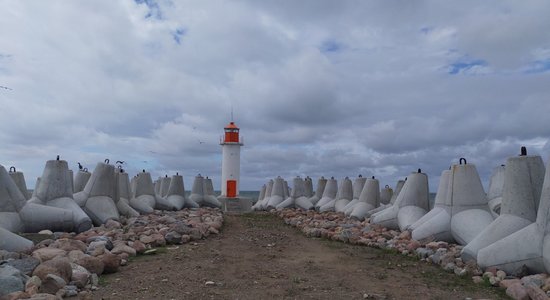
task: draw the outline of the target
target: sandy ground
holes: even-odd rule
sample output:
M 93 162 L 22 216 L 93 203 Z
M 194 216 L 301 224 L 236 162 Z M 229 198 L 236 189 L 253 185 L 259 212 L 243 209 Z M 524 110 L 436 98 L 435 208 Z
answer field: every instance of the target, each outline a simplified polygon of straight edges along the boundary
M 94 299 L 467 299 L 500 299 L 506 297 L 502 290 L 473 284 L 470 277 L 463 278 L 447 273 L 438 267 L 387 251 L 320 239 L 307 238 L 294 228 L 285 225 L 281 219 L 265 213 L 258 213 L 238 216 L 227 216 L 222 233 L 199 242 L 159 249 L 159 255 L 141 256 L 134 259 L 118 273 L 101 276 L 99 289 L 93 293 Z

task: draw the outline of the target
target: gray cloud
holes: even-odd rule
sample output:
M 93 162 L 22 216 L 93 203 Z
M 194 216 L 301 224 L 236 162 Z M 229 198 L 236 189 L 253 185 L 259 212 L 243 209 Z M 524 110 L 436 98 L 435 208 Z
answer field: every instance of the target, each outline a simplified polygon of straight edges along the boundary
M 221 169 L 221 149 L 218 142 L 232 110 L 246 142 L 242 152 L 242 189 L 257 189 L 271 176 L 336 176 L 374 175 L 390 185 L 420 167 L 430 175 L 430 190 L 436 191 L 440 172 L 463 156 L 476 165 L 485 185 L 492 169 L 519 151 L 520 145 L 527 145 L 530 153 L 542 155 L 545 160 L 550 156 L 548 116 L 550 112 L 550 32 L 550 5 L 545 1 L 461 1 L 374 2 L 356 1 L 239 1 L 225 2 L 104 0 L 91 3 L 58 1 L 38 2 L 10 1 L 0 13 L 0 85 L 11 89 L 0 89 L 0 104 L 3 120 L 0 124 L 0 164 L 24 170 L 30 186 L 42 172 L 45 161 L 59 154 L 73 166 L 80 161 L 90 168 L 105 158 L 126 160 L 130 173 L 146 168 L 156 176 L 178 172 L 184 174 L 188 188 L 197 172 L 208 175 L 218 182 Z

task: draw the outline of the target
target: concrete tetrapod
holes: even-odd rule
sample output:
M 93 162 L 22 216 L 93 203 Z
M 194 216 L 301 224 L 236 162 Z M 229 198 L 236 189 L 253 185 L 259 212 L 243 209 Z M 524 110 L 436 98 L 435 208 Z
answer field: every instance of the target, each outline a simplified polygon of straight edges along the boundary
M 365 184 L 366 180 L 362 175 L 358 175 L 358 176 L 353 182 L 353 199 L 344 207 L 343 211 L 346 216 L 349 216 L 351 212 L 352 212 L 355 205 L 359 200 L 360 195 Z
M 313 188 L 312 179 L 308 176 L 303 180 L 304 186 L 303 191 L 303 195 L 295 197 L 295 206 L 304 210 L 310 210 L 314 209 L 313 203 L 309 200 L 313 195 Z
M 266 210 L 267 208 L 268 203 L 271 196 L 272 191 L 274 183 L 273 179 L 269 180 L 266 186 L 266 190 L 265 195 L 261 202 L 259 200 L 258 202 L 257 209 L 260 210 Z
M 73 217 L 73 213 L 69 210 L 46 206 L 38 203 L 27 202 L 23 195 L 4 167 L 0 165 L 0 227 L 12 232 L 37 232 L 41 230 L 48 229 L 59 231 L 72 231 L 74 226 Z
M 220 208 L 223 206 L 222 205 L 217 198 L 214 192 L 213 184 L 212 179 L 206 177 L 204 180 L 205 187 L 204 188 L 205 195 L 204 196 L 203 206 L 205 206 L 215 208 Z
M 154 190 L 154 192 L 156 196 L 160 196 L 160 189 L 161 181 L 162 177 L 158 177 L 158 179 L 153 182 Z
M 289 197 L 290 195 L 290 188 L 287 181 L 285 179 L 284 182 L 284 194 L 283 199 L 285 199 Z
M 216 198 L 213 194 L 213 189 L 212 182 L 210 179 L 202 177 L 199 173 L 195 178 L 193 185 L 191 194 L 189 199 L 193 201 L 202 207 L 206 206 L 211 207 L 221 207 L 221 204 Z
M 288 197 L 283 201 L 278 204 L 275 208 L 278 210 L 281 210 L 285 208 L 291 208 L 295 207 L 295 200 L 299 197 L 303 197 L 304 193 L 304 180 L 298 176 L 293 179 L 293 188 L 289 197 Z
M 429 209 L 429 198 L 428 179 L 426 174 L 422 173 L 419 168 L 418 172 L 410 174 L 393 205 L 381 211 L 376 213 L 371 216 L 371 223 L 378 224 L 390 229 L 399 229 L 403 231 L 423 216 Z
M 312 180 L 309 176 L 306 176 L 305 180 L 304 178 L 304 194 L 303 196 L 309 199 L 310 198 L 313 196 L 313 185 Z
M 166 197 L 167 195 L 171 180 L 171 177 L 168 177 L 168 175 L 165 175 L 165 177 L 160 178 L 159 192 L 158 194 L 162 197 Z
M 450 197 L 451 176 L 452 174 L 450 168 L 449 170 L 445 170 L 441 173 L 439 184 L 434 203 L 434 208 L 409 227 L 412 232 L 412 238 L 416 240 L 421 240 L 427 238 L 432 238 L 437 241 L 455 242 L 451 232 L 451 206 L 447 205 L 446 201 Z
M 502 196 L 504 184 L 505 164 L 500 166 L 494 169 L 490 179 L 489 187 L 487 195 L 489 208 L 491 213 L 496 219 L 500 214 L 502 200 Z
M 265 198 L 266 191 L 267 187 L 267 184 L 264 184 L 260 190 L 260 192 L 258 198 L 256 202 L 252 207 L 252 210 L 256 211 L 260 209 L 261 204 Z
M 325 186 L 321 199 L 315 204 L 315 208 L 318 212 L 319 211 L 321 207 L 330 202 L 335 200 L 336 196 L 337 196 L 338 188 L 337 180 L 332 177 L 326 182 Z
M 131 193 L 130 187 L 130 183 L 128 174 L 121 168 L 117 168 L 115 172 L 115 182 L 116 180 L 115 188 L 115 195 L 114 200 L 120 215 L 123 215 L 127 217 L 136 217 L 140 215 L 138 211 L 137 211 L 131 207 L 129 201 Z
M 154 193 L 154 189 L 150 173 L 144 171 L 143 169 L 142 172 L 137 174 L 136 176 L 132 178 L 131 183 L 132 196 L 130 200 L 130 206 L 140 213 L 145 214 L 152 213 L 156 205 L 156 201 Z
M 466 163 L 466 160 L 462 158 L 459 165 L 453 165 L 451 168 L 451 181 L 449 189 L 449 196 L 446 201 L 446 205 L 451 206 L 451 232 L 456 242 L 462 245 L 466 245 L 470 242 L 485 228 L 494 220 L 489 211 L 487 203 L 487 198 L 485 193 L 475 165 Z
M 185 190 L 183 178 L 179 173 L 176 173 L 176 175 L 172 177 L 171 184 L 169 188 L 168 194 L 169 200 L 172 201 L 176 201 L 176 204 L 177 203 L 182 200 L 173 200 L 169 197 L 173 197 L 177 196 L 185 198 L 184 199 L 184 207 L 189 208 L 197 208 L 201 207 L 197 203 L 186 197 L 185 196 Z
M 316 204 L 321 198 L 323 194 L 327 181 L 324 177 L 322 177 L 318 179 L 318 181 L 315 194 L 310 197 L 309 200 L 315 207 Z
M 26 199 L 30 199 L 30 195 L 26 185 L 26 183 L 23 172 L 17 171 L 15 167 L 11 166 L 13 167 L 10 167 L 9 174 L 12 179 L 20 190 L 23 195 Z
M 11 252 L 25 252 L 32 249 L 34 246 L 33 242 L 20 236 L 5 229 L 0 226 L 0 250 L 5 250 Z
M 92 227 L 92 220 L 83 210 L 79 204 L 73 198 L 73 186 L 72 175 L 68 168 L 68 163 L 63 160 L 56 159 L 47 161 L 39 184 L 37 186 L 35 196 L 28 201 L 31 203 L 42 204 L 48 206 L 71 211 L 73 216 L 73 223 L 70 228 L 65 228 L 65 232 L 74 230 L 78 233 L 88 230 Z M 41 214 L 37 210 L 34 214 Z
M 414 238 L 419 239 L 436 236 L 444 240 L 452 241 L 448 235 L 448 223 L 450 223 L 450 232 L 454 240 L 461 245 L 466 245 L 471 241 L 494 220 L 488 209 L 487 199 L 484 191 L 477 171 L 475 165 L 467 163 L 465 159 L 461 157 L 459 165 L 453 165 L 449 171 L 448 179 L 445 179 L 446 174 L 444 171 L 438 190 L 444 198 L 443 204 L 439 197 L 438 202 L 438 208 L 431 214 L 431 218 L 422 220 L 421 224 L 415 224 L 413 232 Z M 447 186 L 440 186 L 448 181 Z
M 35 186 L 33 192 L 31 196 L 31 198 L 36 197 L 37 187 L 39 186 L 41 179 L 40 177 L 37 177 L 35 184 Z
M 260 192 L 258 197 L 258 201 L 260 201 L 264 199 L 265 197 L 267 185 L 265 183 L 260 190 Z
M 525 151 L 521 156 L 508 158 L 506 165 L 504 185 L 502 196 L 501 214 L 478 235 L 470 242 L 465 246 L 462 252 L 462 257 L 464 261 L 471 260 L 477 260 L 477 254 L 479 250 L 523 228 L 535 222 L 541 194 L 545 171 L 543 162 L 541 156 L 526 156 Z
M 116 184 L 115 177 L 115 167 L 109 164 L 109 160 L 107 158 L 104 163 L 98 163 L 95 168 L 83 191 L 74 194 L 75 201 L 80 204 L 96 226 L 103 224 L 109 220 L 119 221 L 119 215 L 117 207 L 114 200 L 115 196 L 115 188 Z M 44 174 L 42 177 L 42 181 L 44 181 Z
M 359 198 L 358 202 L 355 206 L 350 214 L 350 217 L 356 219 L 360 220 L 364 220 L 367 213 L 373 209 L 379 206 L 380 196 L 379 181 L 372 176 L 372 178 L 368 179 L 365 184 Z
M 380 192 L 380 204 L 389 204 L 391 199 L 393 195 L 393 189 L 388 185 L 386 185 Z
M 546 171 L 537 214 L 536 222 L 529 225 L 505 237 L 478 251 L 477 260 L 480 267 L 485 268 L 494 266 L 504 271 L 509 274 L 516 275 L 525 267 L 531 273 L 537 273 L 550 272 L 550 163 L 546 167 Z
M 405 183 L 405 180 L 399 180 L 396 184 L 395 192 L 393 193 L 389 203 L 387 204 L 380 204 L 380 206 L 367 212 L 365 216 L 365 218 L 371 217 L 372 215 L 389 207 L 394 204 L 402 188 Z
M 25 231 L 25 227 L 19 213 L 26 204 L 26 200 L 21 192 L 4 167 L 0 165 L 0 227 L 12 232 L 21 232 Z
M 155 199 L 155 208 L 161 210 L 170 210 L 168 211 L 178 210 L 179 203 L 173 203 L 167 200 L 165 196 L 167 193 L 171 179 L 166 174 L 165 177 L 159 178 L 153 186 L 154 195 Z M 154 191 L 156 187 L 158 187 L 158 191 Z
M 77 193 L 83 191 L 84 188 L 88 181 L 91 176 L 91 175 L 90 171 L 89 173 L 87 168 L 83 168 L 78 171 L 74 176 L 73 187 L 73 193 Z
M 353 197 L 353 187 L 352 182 L 347 176 L 341 182 L 340 187 L 338 191 L 336 199 L 333 205 L 331 201 L 329 204 L 327 204 L 320 208 L 320 211 L 328 211 L 333 209 L 337 212 L 343 212 L 346 205 L 350 203 Z
M 279 175 L 274 181 L 270 197 L 269 198 L 266 207 L 267 210 L 274 209 L 282 202 L 284 201 L 286 187 L 285 186 L 285 181 Z

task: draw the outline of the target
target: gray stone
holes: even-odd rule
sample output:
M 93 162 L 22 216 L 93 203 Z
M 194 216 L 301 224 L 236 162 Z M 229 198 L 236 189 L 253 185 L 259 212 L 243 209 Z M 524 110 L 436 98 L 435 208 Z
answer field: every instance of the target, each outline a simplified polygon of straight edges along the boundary
M 21 257 L 20 253 L 16 252 L 11 252 L 5 251 L 5 252 L 2 256 L 4 257 L 1 259 L 5 260 L 16 259 L 20 259 Z
M 438 248 L 433 255 L 431 259 L 434 264 L 441 264 L 441 262 L 443 258 L 443 256 L 447 253 L 447 249 L 443 248 Z
M 454 263 L 448 263 L 444 266 L 444 270 L 448 272 L 454 272 L 454 270 L 456 266 Z
M 343 241 L 344 242 L 349 242 L 349 239 L 353 236 L 353 232 L 351 230 L 347 229 L 341 231 L 339 235 L 339 240 Z
M 20 277 L 14 276 L 12 276 L 0 275 L 0 297 L 11 293 L 20 291 L 24 291 L 24 284 Z
M 546 274 L 536 274 L 534 275 L 526 276 L 522 278 L 521 277 L 521 282 L 522 282 L 524 286 L 533 285 L 540 287 L 545 283 L 547 277 Z
M 362 229 L 363 234 L 364 233 L 367 233 L 373 230 L 371 226 L 367 225 Z
M 0 264 L 0 276 L 10 276 L 20 278 L 22 281 L 26 281 L 26 277 L 27 278 L 21 271 L 14 267 L 6 264 L 5 263 L 1 263 L 3 264 Z
M 104 241 L 106 242 L 105 247 L 109 251 L 113 249 L 114 246 L 112 242 L 109 237 L 105 236 L 93 236 L 95 237 L 91 237 L 86 240 L 86 243 L 90 243 L 98 241 Z
M 90 278 L 90 282 L 92 286 L 97 286 L 99 283 L 99 276 L 97 274 L 93 273 L 92 274 Z
M 106 246 L 107 242 L 105 241 L 94 241 L 89 244 L 87 249 L 86 252 L 88 254 L 94 256 L 98 256 L 104 254 L 106 251 Z
M 202 235 L 199 229 L 197 228 L 192 228 L 189 234 L 192 240 L 200 240 L 202 237 Z
M 72 271 L 71 281 L 75 286 L 80 288 L 84 288 L 88 282 L 90 278 L 91 274 L 88 270 L 81 266 L 77 264 L 73 263 L 71 263 Z
M 11 266 L 19 270 L 24 274 L 28 276 L 32 274 L 33 270 L 40 264 L 40 260 L 36 258 L 32 257 L 27 257 L 25 258 L 13 260 L 8 261 L 6 264 Z
M 62 278 L 56 275 L 52 274 L 48 274 L 44 280 L 43 279 L 42 284 L 39 289 L 41 293 L 54 294 L 55 294 L 62 288 L 66 285 L 66 281 Z
M 415 251 L 417 255 L 418 256 L 422 259 L 425 259 L 429 257 L 429 256 L 434 254 L 434 251 L 430 249 L 421 247 L 422 248 L 417 248 Z
M 172 232 L 168 232 L 165 236 L 165 239 L 168 244 L 180 244 L 181 242 L 181 234 L 178 233 L 174 231 L 170 231 Z
M 25 292 L 32 296 L 32 295 L 37 294 L 42 283 L 42 280 L 37 276 L 33 276 L 29 278 L 25 284 Z
M 187 225 L 182 222 L 177 222 L 177 223 L 173 228 L 174 231 L 182 235 L 184 235 L 185 234 L 190 235 L 192 229 L 193 228 Z
M 74 285 L 67 285 L 64 287 L 65 291 L 64 297 L 70 297 L 77 296 L 78 294 L 78 287 Z
M 26 276 L 17 269 L 11 266 L 10 266 L 4 264 L 0 266 L 0 297 L 14 292 L 25 291 L 25 286 Z

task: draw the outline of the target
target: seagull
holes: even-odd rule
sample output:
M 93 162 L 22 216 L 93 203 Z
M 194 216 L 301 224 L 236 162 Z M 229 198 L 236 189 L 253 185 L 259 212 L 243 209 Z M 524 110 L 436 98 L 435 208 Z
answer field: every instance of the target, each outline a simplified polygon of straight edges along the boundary
M 116 161 L 116 164 L 123 164 L 126 162 L 122 161 Z
M 83 167 L 80 162 L 78 162 L 78 167 L 80 171 L 81 169 L 82 171 Z
M 0 88 L 8 90 L 14 90 L 10 88 L 5 86 L 0 86 Z
M 203 144 L 206 142 L 204 142 L 199 139 L 197 139 L 199 143 L 199 144 Z

